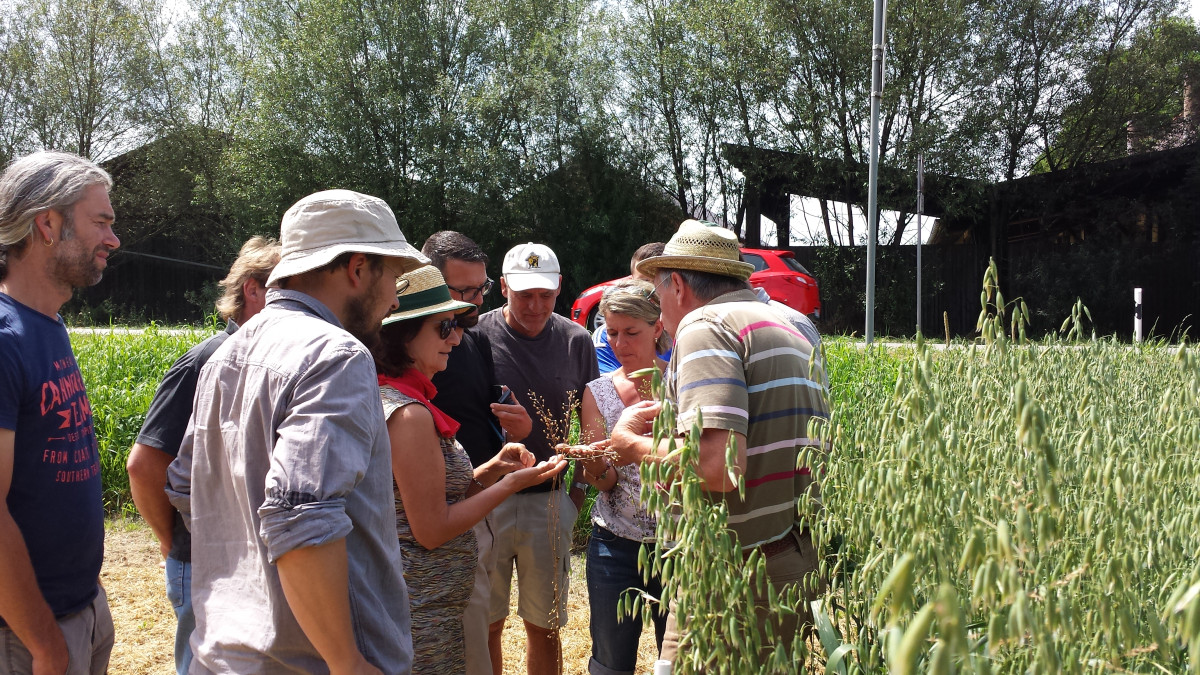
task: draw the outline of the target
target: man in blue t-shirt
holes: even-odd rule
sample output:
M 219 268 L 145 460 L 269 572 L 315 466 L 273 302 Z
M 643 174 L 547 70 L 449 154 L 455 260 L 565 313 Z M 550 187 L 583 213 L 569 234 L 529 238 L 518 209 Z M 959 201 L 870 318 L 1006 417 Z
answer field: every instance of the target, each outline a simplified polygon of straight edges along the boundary
M 13 161 L 0 177 L 0 497 L 0 630 L 0 674 L 31 673 L 104 674 L 113 645 L 113 624 L 99 576 L 103 558 L 103 511 L 99 457 L 90 406 L 64 323 L 58 313 L 75 289 L 99 282 L 110 253 L 120 245 L 112 227 L 115 218 L 108 194 L 112 178 L 92 162 L 68 153 L 40 152 Z
M 152 400 L 143 425 L 128 457 L 127 467 L 132 495 L 136 506 L 158 539 L 165 562 L 167 595 L 176 613 L 175 663 L 178 675 L 187 675 L 192 658 L 188 640 L 196 625 L 191 602 L 191 536 L 164 491 L 168 467 L 178 453 L 191 413 L 200 371 L 224 340 L 264 307 L 266 302 L 266 282 L 280 257 L 280 243 L 256 235 L 243 245 L 227 276 L 219 283 L 224 292 L 216 304 L 217 311 L 227 323 L 226 329 L 196 345 L 177 360 L 165 375 Z

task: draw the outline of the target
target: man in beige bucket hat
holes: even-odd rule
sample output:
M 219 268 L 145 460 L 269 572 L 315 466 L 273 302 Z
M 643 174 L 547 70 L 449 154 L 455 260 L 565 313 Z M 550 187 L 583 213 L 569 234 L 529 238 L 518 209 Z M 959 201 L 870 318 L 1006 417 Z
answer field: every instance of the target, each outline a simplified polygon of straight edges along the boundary
M 666 377 L 665 398 L 675 404 L 678 435 L 684 436 L 700 418 L 699 471 L 712 500 L 726 503 L 730 531 L 736 535 L 745 558 L 757 549 L 763 555 L 771 584 L 777 591 L 804 581 L 807 601 L 815 594 L 818 557 L 800 517 L 816 508 L 817 486 L 806 468 L 797 466 L 800 451 L 817 443 L 807 436 L 810 418 L 828 418 L 829 410 L 821 376 L 809 372 L 812 345 L 784 317 L 758 298 L 747 282 L 754 266 L 740 260 L 738 239 L 731 230 L 688 219 L 666 245 L 662 255 L 641 261 L 637 270 L 653 277 L 661 299 L 662 320 L 676 342 Z M 641 403 L 627 408 L 612 433 L 612 445 L 624 463 L 662 460 L 667 453 L 666 443 L 655 449 L 652 439 L 643 435 L 659 412 L 660 403 Z M 777 643 L 789 651 L 800 624 L 811 619 L 806 602 L 795 608 L 800 616 L 770 616 L 765 610 L 765 598 L 758 598 L 760 626 L 769 621 L 775 626 Z M 689 618 L 677 616 L 672 601 L 661 658 L 675 661 Z M 737 444 L 736 466 L 726 466 L 726 448 L 731 439 Z M 740 497 L 730 473 L 744 479 L 744 497 Z M 776 644 L 765 644 L 760 656 L 770 654 Z
M 383 318 L 397 306 L 397 277 L 429 261 L 406 242 L 388 205 L 377 198 L 345 190 L 331 190 L 304 197 L 285 213 L 281 226 L 282 256 L 268 280 L 267 306 L 221 346 L 201 371 L 189 429 L 169 473 L 168 493 L 192 532 L 194 629 L 192 672 L 409 673 L 412 659 L 409 605 L 392 503 L 390 449 L 369 344 L 376 340 Z

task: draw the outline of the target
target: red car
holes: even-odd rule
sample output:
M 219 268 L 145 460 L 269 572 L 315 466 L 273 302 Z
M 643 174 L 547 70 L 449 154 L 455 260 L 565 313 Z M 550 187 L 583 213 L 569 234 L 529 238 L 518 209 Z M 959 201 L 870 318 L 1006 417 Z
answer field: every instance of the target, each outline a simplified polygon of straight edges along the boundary
M 749 280 L 752 286 L 763 288 L 771 298 L 815 318 L 820 318 L 820 302 L 818 284 L 808 271 L 794 258 L 793 252 L 785 250 L 753 249 L 741 248 L 743 260 L 752 264 L 755 269 Z M 581 293 L 572 306 L 571 319 L 583 327 L 593 330 L 598 327 L 597 308 L 604 290 L 619 279 L 615 279 L 592 286 Z

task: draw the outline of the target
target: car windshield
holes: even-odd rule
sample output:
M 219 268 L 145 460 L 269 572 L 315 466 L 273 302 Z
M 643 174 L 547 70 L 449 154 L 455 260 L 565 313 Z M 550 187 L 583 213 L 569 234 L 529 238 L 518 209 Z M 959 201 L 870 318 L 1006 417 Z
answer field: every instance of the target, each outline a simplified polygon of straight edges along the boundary
M 756 272 L 760 272 L 765 270 L 769 267 L 761 255 L 742 253 L 743 260 L 753 265 Z
M 781 257 L 784 262 L 790 269 L 803 274 L 811 276 L 811 274 L 797 261 L 791 257 Z

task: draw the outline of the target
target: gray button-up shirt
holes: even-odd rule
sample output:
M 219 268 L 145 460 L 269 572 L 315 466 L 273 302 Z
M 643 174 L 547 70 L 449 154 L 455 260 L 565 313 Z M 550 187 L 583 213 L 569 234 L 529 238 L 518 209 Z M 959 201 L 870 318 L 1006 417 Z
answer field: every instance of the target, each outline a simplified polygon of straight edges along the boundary
M 169 467 L 167 492 L 192 532 L 192 595 L 197 625 L 190 642 L 195 656 L 190 673 L 326 673 L 328 668 L 295 619 L 282 590 L 274 561 L 291 550 L 345 540 L 348 557 L 350 608 L 357 645 L 367 659 L 387 674 L 410 673 L 412 657 L 409 606 L 395 521 L 390 447 L 371 354 L 341 324 L 328 308 L 310 296 L 294 291 L 271 289 L 263 310 L 219 347 L 201 373 L 191 420 L 177 459 Z

